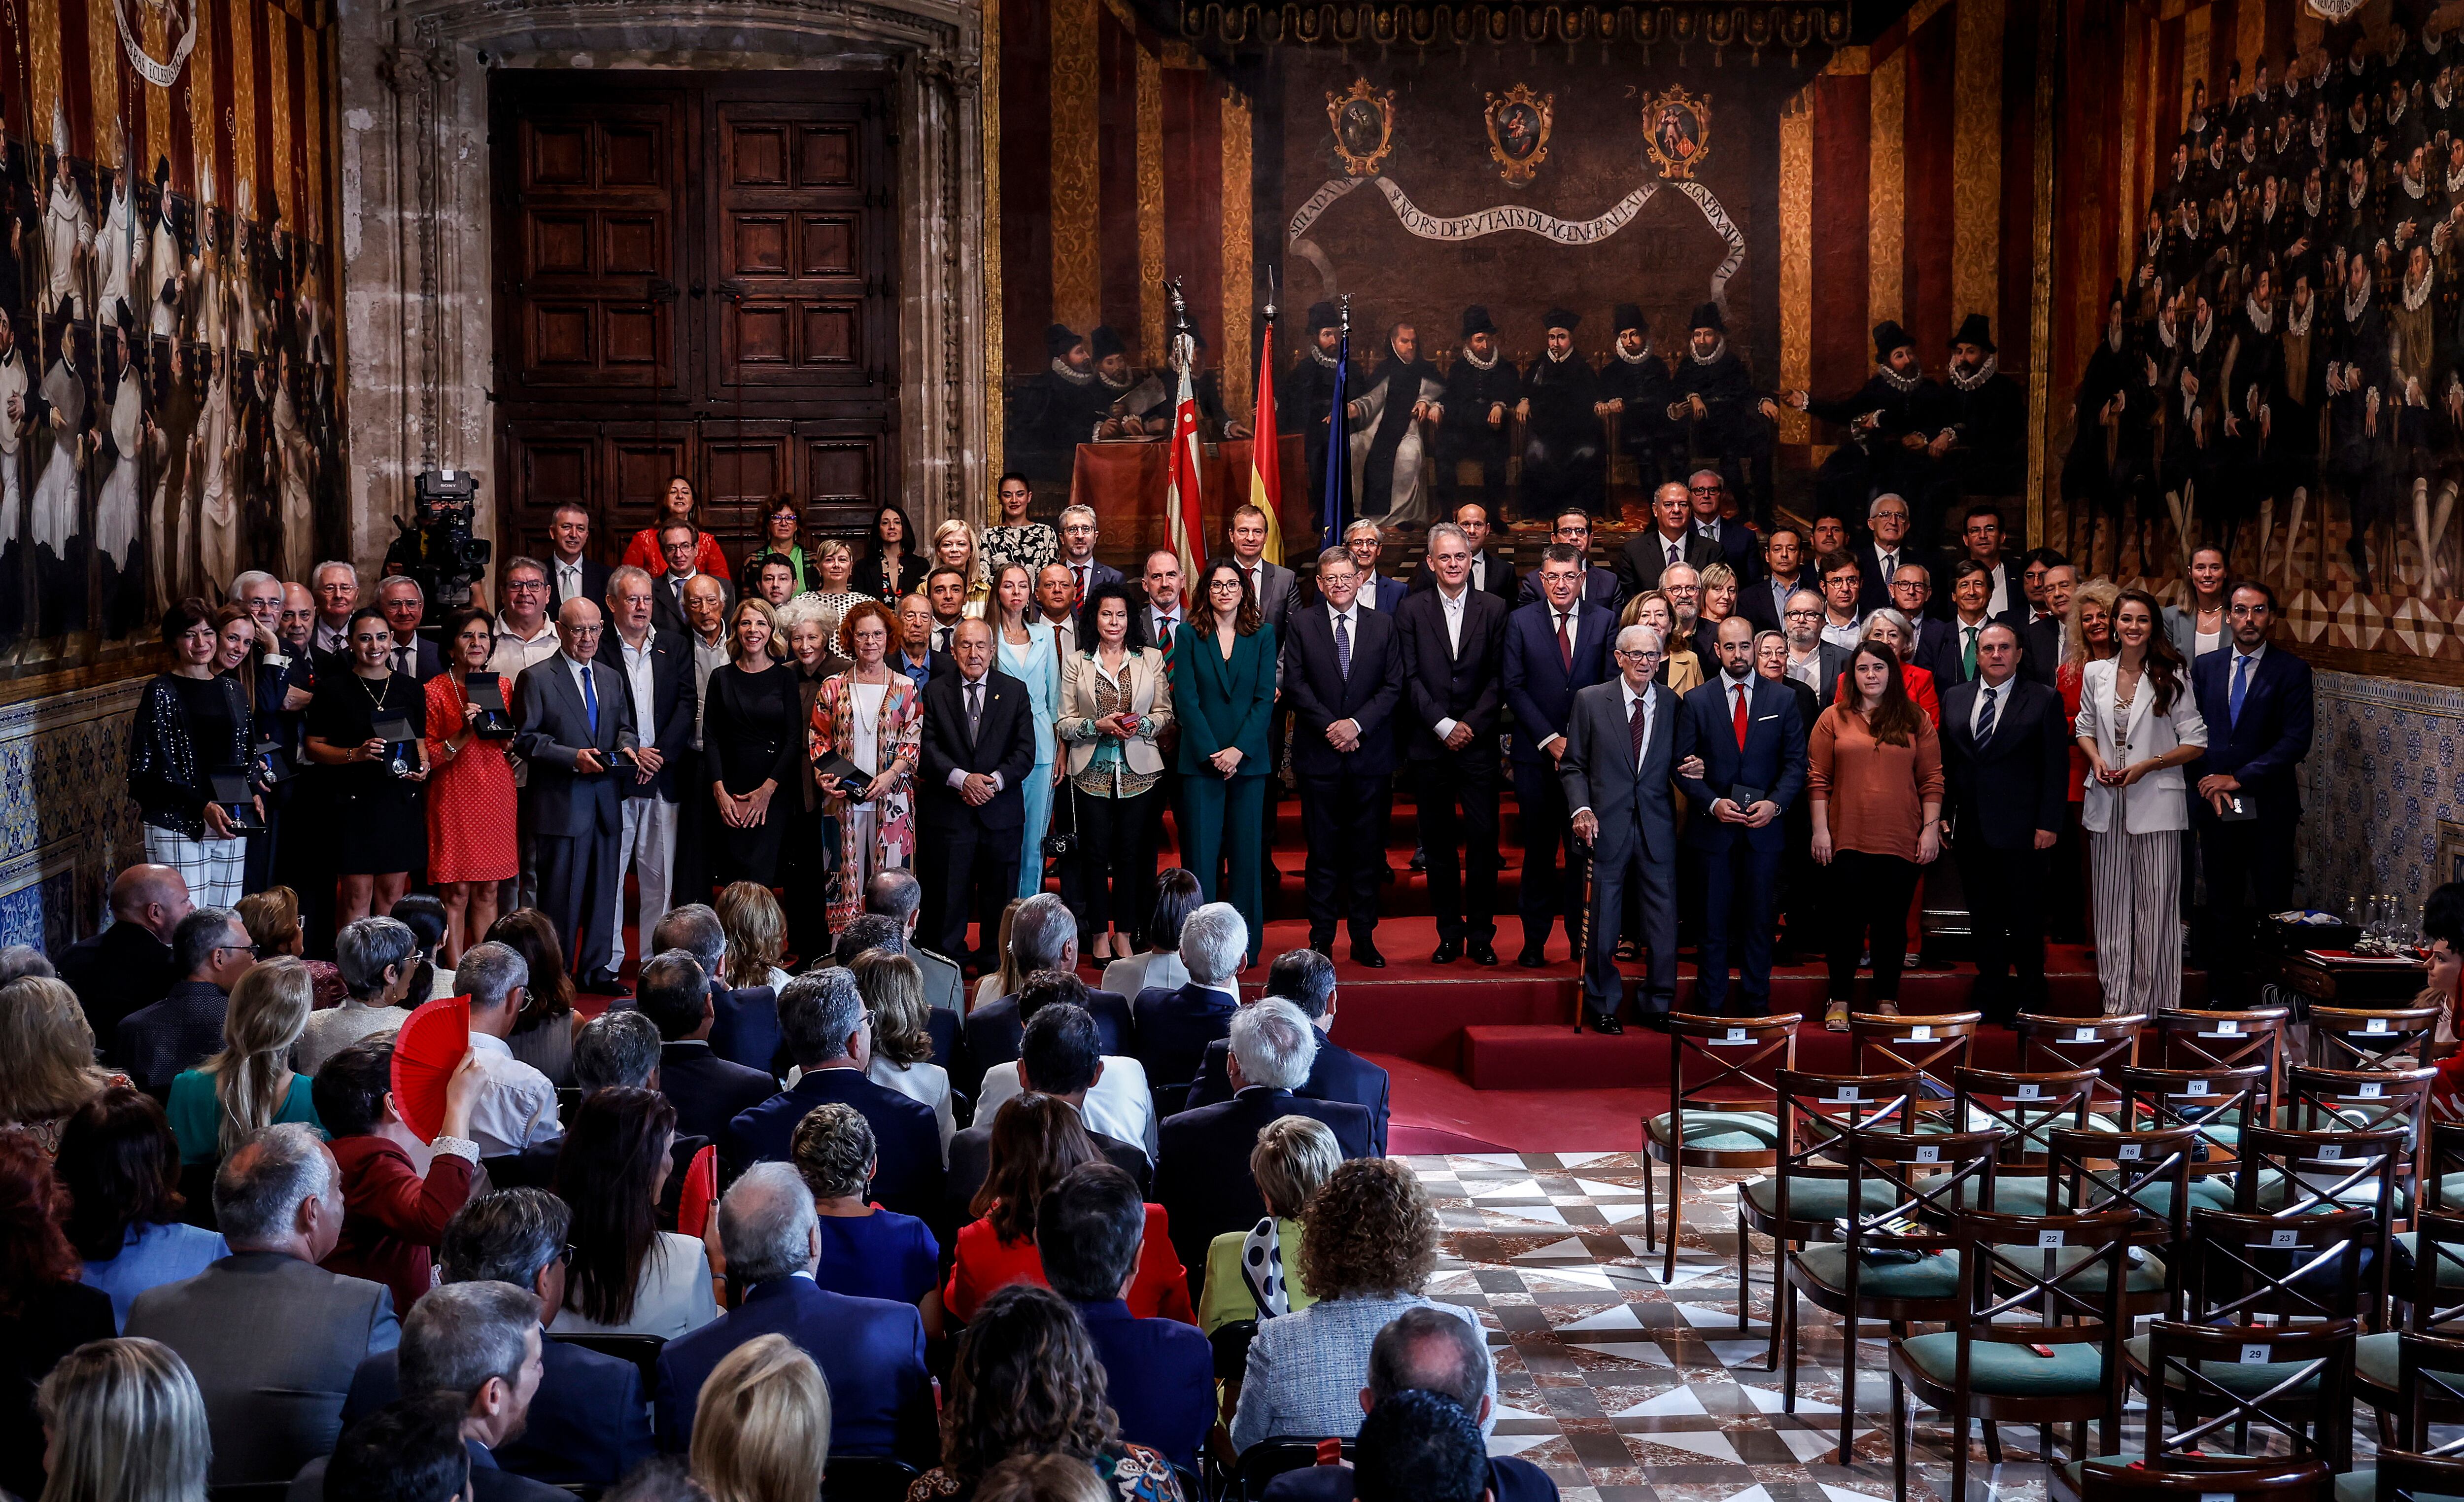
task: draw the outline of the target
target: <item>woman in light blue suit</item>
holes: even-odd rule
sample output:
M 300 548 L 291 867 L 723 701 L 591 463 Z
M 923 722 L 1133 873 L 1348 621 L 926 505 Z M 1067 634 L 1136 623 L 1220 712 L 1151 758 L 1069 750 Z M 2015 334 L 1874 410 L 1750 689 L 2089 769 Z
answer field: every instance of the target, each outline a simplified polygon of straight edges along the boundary
M 1017 896 L 1027 897 L 1044 891 L 1045 858 L 1041 848 L 1050 818 L 1058 773 L 1055 727 L 1059 713 L 1062 675 L 1056 638 L 1049 624 L 1030 618 L 1034 576 L 1024 563 L 1005 563 L 993 581 L 991 610 L 997 623 L 996 639 L 999 671 L 1023 682 L 1029 696 L 1036 749 L 1035 766 L 1022 789 L 1025 820 Z
M 1180 826 L 1188 867 L 1197 872 L 1205 901 L 1228 900 L 1248 922 L 1248 963 L 1255 964 L 1263 936 L 1262 869 L 1264 858 L 1265 779 L 1270 772 L 1267 734 L 1276 687 L 1276 630 L 1264 622 L 1243 572 L 1226 560 L 1209 565 L 1190 617 L 1177 627 L 1171 663 L 1175 714 L 1181 726 L 1178 753 L 1182 803 Z M 1219 891 L 1218 864 L 1228 864 L 1228 874 Z

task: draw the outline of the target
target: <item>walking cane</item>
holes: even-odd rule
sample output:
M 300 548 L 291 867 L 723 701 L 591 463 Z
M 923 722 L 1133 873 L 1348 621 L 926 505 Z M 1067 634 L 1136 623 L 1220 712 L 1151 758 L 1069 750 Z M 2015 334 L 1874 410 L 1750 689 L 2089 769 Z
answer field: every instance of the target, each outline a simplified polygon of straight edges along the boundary
M 1577 943 L 1578 973 L 1577 1014 L 1573 1027 L 1578 1037 L 1583 1029 L 1583 1015 L 1587 1003 L 1585 992 L 1592 958 L 1591 933 L 1593 921 L 1593 889 L 1594 864 L 1591 845 L 1578 841 L 1574 848 L 1582 850 L 1583 887 L 1580 932 Z

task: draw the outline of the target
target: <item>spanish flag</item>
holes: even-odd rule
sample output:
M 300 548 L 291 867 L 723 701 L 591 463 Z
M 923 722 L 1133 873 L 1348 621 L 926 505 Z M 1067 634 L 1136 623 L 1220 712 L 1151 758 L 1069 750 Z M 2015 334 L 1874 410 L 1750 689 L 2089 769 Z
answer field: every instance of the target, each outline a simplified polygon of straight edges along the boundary
M 1273 323 L 1270 319 L 1265 325 L 1258 361 L 1257 404 L 1252 429 L 1252 468 L 1250 502 L 1263 510 L 1266 518 L 1267 535 L 1263 556 L 1267 562 L 1282 564 L 1285 561 L 1280 526 L 1280 452 L 1276 423 L 1274 377 Z

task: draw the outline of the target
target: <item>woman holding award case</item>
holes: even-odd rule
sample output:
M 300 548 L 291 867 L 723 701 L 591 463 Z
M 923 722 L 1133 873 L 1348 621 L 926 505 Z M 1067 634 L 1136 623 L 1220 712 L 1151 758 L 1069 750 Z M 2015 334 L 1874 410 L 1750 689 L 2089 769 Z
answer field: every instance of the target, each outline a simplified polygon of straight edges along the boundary
M 920 693 L 907 674 L 888 669 L 885 659 L 896 624 L 888 607 L 869 599 L 848 608 L 841 624 L 841 641 L 854 665 L 824 681 L 815 697 L 806 739 L 819 787 L 827 797 L 839 830 L 841 860 L 828 906 L 829 927 L 835 931 L 862 913 L 864 887 L 874 871 L 908 865 L 915 849 L 912 777 L 920 761 L 922 708 Z
M 426 684 L 426 758 L 435 769 L 427 797 L 430 877 L 446 909 L 447 924 L 442 964 L 455 963 L 470 935 L 486 933 L 496 918 L 496 883 L 517 875 L 517 794 L 509 750 L 514 725 L 508 710 L 512 689 L 506 677 L 486 669 L 495 647 L 493 619 L 484 609 L 466 608 L 451 613 L 443 624 L 449 667 Z
M 323 769 L 325 830 L 333 869 L 339 876 L 337 925 L 389 910 L 407 889 L 408 872 L 426 861 L 428 836 L 421 794 L 429 771 L 425 746 L 426 699 L 416 682 L 391 670 L 392 628 L 381 611 L 367 606 L 353 612 L 344 630 L 349 672 L 320 675 L 319 689 L 306 713 L 307 751 L 311 762 Z

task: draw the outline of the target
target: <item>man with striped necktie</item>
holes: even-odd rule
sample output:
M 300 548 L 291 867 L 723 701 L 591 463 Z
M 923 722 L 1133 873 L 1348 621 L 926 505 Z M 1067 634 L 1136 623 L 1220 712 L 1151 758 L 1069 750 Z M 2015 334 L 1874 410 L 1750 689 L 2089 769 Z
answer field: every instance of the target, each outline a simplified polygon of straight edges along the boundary
M 1976 1005 L 1991 1023 L 2007 1023 L 2015 1012 L 2044 1010 L 2044 897 L 2054 845 L 2067 819 L 2070 728 L 2060 694 L 2020 674 L 2020 637 L 2010 622 L 1996 619 L 1983 627 L 1976 636 L 1976 674 L 1943 694 L 1941 741 L 1947 786 L 1945 830 L 1969 903 L 1978 974 Z

